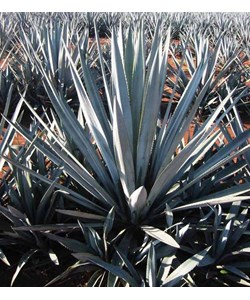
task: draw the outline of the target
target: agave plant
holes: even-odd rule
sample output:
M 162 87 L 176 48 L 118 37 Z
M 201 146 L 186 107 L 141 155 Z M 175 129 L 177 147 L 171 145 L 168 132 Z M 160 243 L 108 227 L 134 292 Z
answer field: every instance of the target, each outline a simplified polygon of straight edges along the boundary
M 46 237 L 39 232 L 23 231 L 17 230 L 22 227 L 29 228 L 37 224 L 41 226 L 45 224 L 53 224 L 55 229 L 60 229 L 60 225 L 55 224 L 61 221 L 55 217 L 55 208 L 65 208 L 59 194 L 55 189 L 58 181 L 67 185 L 66 180 L 63 176 L 63 170 L 47 163 L 42 155 L 30 147 L 27 142 L 18 150 L 17 146 L 8 145 L 8 154 L 9 158 L 23 164 L 30 170 L 39 174 L 44 175 L 44 179 L 49 177 L 49 183 L 52 182 L 51 185 L 36 178 L 30 176 L 30 173 L 24 171 L 9 163 L 10 168 L 1 179 L 0 231 L 1 258 L 8 266 L 9 263 L 4 253 L 16 247 L 17 256 L 19 256 L 19 260 L 16 271 L 13 276 L 10 284 L 13 285 L 16 278 L 20 271 L 34 254 L 40 253 L 40 262 L 47 263 L 48 257 L 52 260 L 54 264 L 58 265 L 59 263 L 57 256 L 52 249 Z M 30 135 L 35 137 L 42 134 L 38 131 L 38 124 L 34 123 Z M 6 145 L 5 141 L 13 139 L 13 134 L 8 127 L 8 132 L 2 146 Z M 0 160 L 3 163 L 7 160 Z M 72 224 L 67 226 L 71 228 Z M 44 256 L 47 257 L 44 261 Z
M 171 97 L 171 91 L 175 89 L 174 100 L 177 101 L 181 97 L 190 79 L 199 66 L 202 57 L 205 56 L 209 57 L 210 61 L 207 68 L 204 72 L 200 83 L 199 90 L 200 90 L 208 83 L 209 87 L 200 106 L 200 113 L 203 118 L 206 114 L 208 107 L 209 100 L 212 100 L 213 105 L 218 104 L 217 95 L 223 93 L 223 98 L 228 93 L 223 91 L 229 86 L 232 90 L 237 87 L 235 94 L 240 94 L 244 89 L 246 93 L 245 85 L 247 78 L 243 81 L 244 72 L 242 69 L 242 58 L 240 58 L 241 51 L 238 43 L 231 41 L 223 34 L 220 34 L 216 39 L 216 43 L 215 44 L 203 35 L 191 31 L 188 36 L 184 35 L 179 46 L 177 48 L 175 44 L 172 47 L 172 63 L 170 66 L 169 79 L 167 83 L 168 89 L 166 89 L 165 95 L 166 99 Z M 241 99 L 245 96 L 241 93 Z
M 44 20 L 39 26 L 34 23 L 32 28 L 28 26 L 28 30 L 21 22 L 17 35 L 15 44 L 18 45 L 11 54 L 10 65 L 11 70 L 16 80 L 19 84 L 19 89 L 26 89 L 26 98 L 32 105 L 41 109 L 42 106 L 49 106 L 48 98 L 44 90 L 41 79 L 41 74 L 38 70 L 31 52 L 30 45 L 40 58 L 43 63 L 43 68 L 47 71 L 48 75 L 54 82 L 57 89 L 60 89 L 67 101 L 71 101 L 72 107 L 76 96 L 76 92 L 70 72 L 70 66 L 65 54 L 65 45 L 70 53 L 75 65 L 79 67 L 79 49 L 86 48 L 88 49 L 89 60 L 92 61 L 92 67 L 96 69 L 95 63 L 97 56 L 94 42 L 90 45 L 88 37 L 88 29 L 76 31 L 70 27 L 70 25 L 63 20 L 58 22 L 51 18 L 48 25 Z
M 148 254 L 147 273 L 157 268 L 166 255 L 173 257 L 179 253 L 178 233 L 173 237 L 175 230 L 171 229 L 172 223 L 168 218 L 174 214 L 177 223 L 181 221 L 179 211 L 189 211 L 204 206 L 244 200 L 249 198 L 244 194 L 250 189 L 248 177 L 249 145 L 248 146 L 249 131 L 244 132 L 240 126 L 235 106 L 240 96 L 235 97 L 234 90 L 228 92 L 224 99 L 220 98 L 220 104 L 212 110 L 204 124 L 194 123 L 194 133 L 187 139 L 186 134 L 196 117 L 199 106 L 206 97 L 211 81 L 211 74 L 206 75 L 206 71 L 214 56 L 204 48 L 206 55 L 200 57 L 199 63 L 183 92 L 175 110 L 171 113 L 171 98 L 163 119 L 160 119 L 161 100 L 166 76 L 170 30 L 164 42 L 161 36 L 162 22 L 158 21 L 149 55 L 145 50 L 144 26 L 142 21 L 133 27 L 129 27 L 124 35 L 122 30 L 112 30 L 111 72 L 111 82 L 107 79 L 104 61 L 98 37 L 97 42 L 107 105 L 105 109 L 88 62 L 86 49 L 80 49 L 80 58 L 84 84 L 67 48 L 65 50 L 79 101 L 79 111 L 77 116 L 72 112 L 63 95 L 51 78 L 50 72 L 43 68 L 42 62 L 30 42 L 29 47 L 57 116 L 64 139 L 60 139 L 54 130 L 44 122 L 30 105 L 24 101 L 47 135 L 45 140 L 39 137 L 32 139 L 21 126 L 12 124 L 32 145 L 57 165 L 71 178 L 71 188 L 67 189 L 69 199 L 78 199 L 83 214 L 87 213 L 88 224 L 98 219 L 108 218 L 108 211 L 112 211 L 113 224 L 111 234 L 114 240 L 105 242 L 95 230 L 85 231 L 85 244 L 104 244 L 94 251 L 73 254 L 79 259 L 100 266 L 116 279 L 106 281 L 111 285 L 117 284 L 117 276 L 130 285 L 149 284 L 147 280 L 133 282 L 114 266 L 123 265 L 125 269 L 139 257 L 143 265 Z M 187 264 L 194 268 L 207 254 L 210 248 L 206 248 L 202 253 L 194 253 Z M 183 266 L 180 261 L 180 266 L 168 276 L 160 280 L 167 286 L 171 278 L 181 278 L 189 272 L 180 272 L 181 276 L 176 275 Z M 11 158 L 10 162 L 42 180 L 43 177 Z M 161 257 L 154 258 L 156 252 L 152 243 L 164 244 Z M 234 138 L 228 135 L 228 127 L 235 126 L 239 134 Z M 113 250 L 126 242 L 130 247 L 129 251 Z M 80 218 L 78 212 L 68 212 L 75 220 Z M 98 251 L 100 247 L 104 249 L 111 247 L 106 252 Z M 236 177 L 232 180 L 225 180 L 232 175 Z M 203 85 L 199 84 L 208 75 Z M 138 257 L 138 251 L 144 254 Z M 179 279 L 171 284 L 179 283 Z M 192 263 L 198 258 L 197 264 Z M 220 184 L 223 179 L 225 184 Z
M 238 36 L 227 28 L 228 24 L 237 25 L 239 20 L 232 14 L 151 14 L 146 17 L 142 14 L 77 14 L 77 19 L 69 25 L 66 21 L 73 18 L 71 14 L 24 14 L 16 14 L 19 23 L 16 35 L 20 53 L 13 48 L 11 70 L 22 88 L 21 99 L 11 119 L 7 123 L 5 110 L 1 125 L 9 124 L 0 146 L 1 164 L 10 168 L 2 180 L 0 213 L 4 222 L 0 234 L 0 259 L 9 264 L 7 243 L 22 245 L 23 252 L 17 271 L 35 254 L 43 253 L 57 262 L 55 250 L 60 245 L 69 250 L 76 262 L 49 284 L 73 273 L 89 272 L 88 286 L 194 286 L 203 284 L 198 278 L 211 278 L 218 283 L 226 271 L 237 277 L 234 281 L 237 285 L 240 278 L 248 282 L 248 267 L 243 267 L 237 259 L 230 264 L 226 258 L 243 257 L 233 252 L 248 249 L 246 211 L 238 208 L 249 200 L 250 176 L 249 130 L 245 131 L 236 105 L 245 99 L 246 91 L 237 76 L 229 75 L 233 68 L 238 71 L 241 66 L 238 56 L 240 49 L 236 41 L 228 51 L 229 36 L 233 41 Z M 43 108 L 42 115 L 30 101 L 29 85 L 34 89 L 34 81 L 36 85 L 35 99 L 42 93 L 53 109 Z M 111 51 L 101 46 L 98 33 L 99 29 L 111 28 Z M 28 129 L 20 122 L 22 109 L 28 110 L 33 119 L 33 125 Z M 26 138 L 24 147 L 13 148 L 11 144 L 14 136 L 17 132 Z M 96 42 L 90 48 L 88 32 L 81 24 L 94 25 Z M 180 31 L 197 28 L 195 22 L 202 25 L 202 29 L 188 39 Z M 170 84 L 171 92 L 166 95 L 167 101 L 163 111 L 162 98 L 166 84 Z M 177 46 L 169 46 L 174 37 L 182 39 Z M 201 121 L 201 108 L 207 108 L 206 118 Z M 233 203 L 230 213 L 223 217 L 229 203 Z M 176 67 L 167 64 L 170 53 Z M 180 48 L 182 53 L 180 60 L 176 55 Z M 223 26 L 228 37 L 219 31 Z M 72 108 L 72 98 L 78 103 Z M 9 91 L 7 104 L 12 97 Z M 188 68 L 184 73 L 184 62 Z M 178 103 L 174 102 L 178 92 Z M 72 32 L 77 28 L 80 34 Z M 172 27 L 166 28 L 170 22 Z
M 249 286 L 249 278 L 247 274 L 249 267 L 247 263 L 244 266 L 243 261 L 248 261 L 249 251 L 248 245 L 249 247 L 248 229 L 249 221 L 247 218 L 248 212 L 248 208 L 243 206 L 241 202 L 235 202 L 230 205 L 223 211 L 220 205 L 200 210 L 200 220 L 195 223 L 195 230 L 193 226 L 194 218 L 189 226 L 192 228 L 184 238 L 187 243 L 186 246 L 191 248 L 195 252 L 199 251 L 199 245 L 204 244 L 212 245 L 210 253 L 206 257 L 200 264 L 200 268 L 196 275 L 195 281 L 199 282 L 199 285 L 209 284 L 209 286 Z M 197 241 L 196 245 L 193 243 L 189 243 L 190 239 Z M 198 213 L 196 218 L 199 218 Z

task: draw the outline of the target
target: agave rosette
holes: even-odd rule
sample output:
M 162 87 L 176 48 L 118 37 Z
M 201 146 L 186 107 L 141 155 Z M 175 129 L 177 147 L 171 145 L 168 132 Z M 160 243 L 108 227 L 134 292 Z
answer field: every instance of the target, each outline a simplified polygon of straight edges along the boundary
M 96 62 L 99 69 L 98 78 L 89 59 L 88 32 L 84 33 L 77 47 L 77 60 L 67 46 L 63 32 L 59 38 L 60 51 L 63 55 L 63 68 L 55 65 L 49 40 L 45 47 L 40 41 L 43 56 L 34 48 L 28 36 L 24 34 L 26 52 L 42 82 L 53 108 L 42 117 L 22 95 L 20 104 L 27 108 L 35 119 L 36 129 L 28 130 L 16 121 L 18 112 L 9 123 L 9 133 L 1 147 L 2 162 L 18 168 L 39 182 L 52 187 L 47 190 L 61 195 L 64 207 L 52 211 L 66 220 L 60 228 L 55 224 L 39 224 L 36 220 L 24 226 L 14 226 L 17 232 L 38 232 L 52 241 L 56 241 L 71 251 L 78 262 L 56 279 L 64 277 L 72 270 L 89 268 L 89 264 L 97 266 L 88 285 L 170 286 L 183 284 L 195 285 L 191 275 L 194 268 L 203 266 L 212 256 L 215 248 L 211 239 L 206 241 L 200 249 L 182 246 L 184 235 L 193 231 L 192 224 L 193 218 L 199 218 L 199 211 L 206 213 L 211 207 L 249 200 L 250 185 L 249 180 L 249 142 L 250 130 L 244 130 L 236 105 L 245 95 L 246 91 L 226 83 L 222 94 L 214 90 L 219 79 L 214 77 L 223 41 L 219 38 L 214 50 L 210 51 L 208 39 L 204 37 L 196 46 L 197 59 L 195 65 L 188 47 L 188 39 L 183 43 L 183 56 L 188 62 L 190 74 L 188 80 L 182 70 L 183 60 L 177 67 L 175 75 L 177 80 L 172 82 L 172 90 L 166 105 L 166 110 L 162 113 L 162 97 L 167 78 L 169 49 L 172 31 L 170 27 L 166 29 L 159 14 L 145 23 L 141 17 L 132 24 L 128 21 L 112 27 L 110 63 L 103 54 L 103 50 L 98 37 L 97 20 L 93 19 L 98 55 Z M 47 172 L 41 173 L 23 162 L 29 160 L 29 154 L 24 159 L 17 153 L 8 158 L 8 142 L 15 130 L 24 136 L 29 153 L 40 153 L 39 157 L 51 161 L 60 174 L 52 178 Z M 58 83 L 70 75 L 72 85 L 77 93 L 78 108 L 76 114 Z M 73 229 L 66 226 L 73 220 L 75 228 L 84 235 L 74 239 L 62 233 Z M 214 243 L 220 244 L 227 234 L 230 223 L 223 223 L 224 232 Z M 199 112 L 205 105 L 209 112 L 204 121 L 200 123 Z M 228 59 L 219 75 L 223 79 L 233 59 Z M 175 109 L 173 102 L 176 90 L 181 93 Z M 149 23 L 153 26 L 153 34 L 144 30 Z M 186 83 L 179 89 L 178 78 Z M 101 95 L 99 89 L 100 75 L 103 88 Z M 148 43 L 146 32 L 153 38 Z M 211 219 L 208 218 L 207 227 L 211 226 Z M 180 259 L 182 251 L 185 259 Z M 65 180 L 60 179 L 62 172 Z M 47 202 L 51 195 L 48 191 Z M 217 263 L 217 256 L 212 264 Z M 1 254 L 3 260 L 7 258 Z

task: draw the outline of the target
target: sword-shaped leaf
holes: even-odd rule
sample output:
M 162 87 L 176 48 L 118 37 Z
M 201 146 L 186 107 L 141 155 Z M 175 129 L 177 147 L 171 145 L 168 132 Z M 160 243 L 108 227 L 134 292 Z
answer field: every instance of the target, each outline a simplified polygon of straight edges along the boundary
M 163 282 L 162 286 L 164 286 L 169 287 L 174 286 L 180 282 L 183 278 L 186 275 L 191 271 L 197 266 L 198 266 L 201 261 L 202 261 L 209 251 L 211 247 L 211 246 L 194 255 L 190 258 L 188 259 L 173 271 Z

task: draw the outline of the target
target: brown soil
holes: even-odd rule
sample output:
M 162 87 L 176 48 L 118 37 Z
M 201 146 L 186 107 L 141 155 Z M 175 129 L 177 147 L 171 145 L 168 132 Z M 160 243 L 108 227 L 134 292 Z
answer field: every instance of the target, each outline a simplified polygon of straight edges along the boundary
M 11 145 L 14 146 L 23 146 L 25 143 L 25 138 L 21 135 L 18 133 L 16 133 L 14 137 L 13 141 Z M 4 166 L 2 170 L 0 170 L 0 179 L 2 179 L 4 175 L 9 169 L 7 166 Z M 0 143 L 1 145 L 2 137 L 2 136 L 0 136 Z
M 111 39 L 109 38 L 99 38 L 100 44 L 101 46 L 110 45 L 111 43 Z M 89 42 L 91 46 L 93 43 L 95 43 L 96 39 L 94 38 L 89 38 Z
M 4 59 L 6 58 L 0 60 L 0 71 L 4 71 L 7 67 L 8 64 L 10 60 L 10 58 Z

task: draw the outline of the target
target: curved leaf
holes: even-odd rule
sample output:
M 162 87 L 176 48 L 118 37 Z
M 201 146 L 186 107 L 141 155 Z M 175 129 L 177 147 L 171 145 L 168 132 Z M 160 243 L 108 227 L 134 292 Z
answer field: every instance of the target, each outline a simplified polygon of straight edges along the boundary
M 55 241 L 71 251 L 76 252 L 84 252 L 89 250 L 89 246 L 77 240 L 60 236 L 55 234 L 47 233 L 42 233 L 50 239 Z
M 10 286 L 13 286 L 15 280 L 21 270 L 31 257 L 33 255 L 39 250 L 37 249 L 31 249 L 31 250 L 24 254 L 19 261 L 18 265 L 14 274 L 12 278 Z
M 142 230 L 144 231 L 150 236 L 166 244 L 175 248 L 180 248 L 180 246 L 175 240 L 175 239 L 168 234 L 166 232 L 154 227 L 150 226 L 141 226 Z
M 134 278 L 132 277 L 125 271 L 119 267 L 117 266 L 115 266 L 104 261 L 98 257 L 93 255 L 91 255 L 88 253 L 74 253 L 73 256 L 82 261 L 89 261 L 96 265 L 97 265 L 111 273 L 125 280 L 131 287 L 135 287 L 138 286 L 138 285 Z
M 10 266 L 10 264 L 7 258 L 1 248 L 0 249 L 0 259 L 8 266 Z
M 163 286 L 174 286 L 182 280 L 184 276 L 194 269 L 203 259 L 207 254 L 211 247 L 211 246 L 194 255 L 183 263 L 168 276 L 163 282 Z
M 146 204 L 147 196 L 147 192 L 144 186 L 141 186 L 132 193 L 129 199 L 129 205 L 132 213 L 135 212 L 139 213 L 143 208 Z

